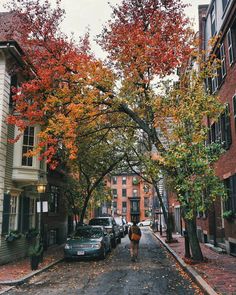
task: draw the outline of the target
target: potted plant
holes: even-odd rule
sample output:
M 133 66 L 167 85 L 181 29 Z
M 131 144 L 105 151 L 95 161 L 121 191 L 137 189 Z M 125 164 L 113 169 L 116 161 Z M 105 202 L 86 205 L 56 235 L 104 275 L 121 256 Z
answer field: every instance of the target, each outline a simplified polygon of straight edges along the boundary
M 38 265 L 41 261 L 42 263 L 43 251 L 43 245 L 38 238 L 29 248 L 29 255 L 30 259 L 31 269 L 34 270 L 38 269 Z
M 29 229 L 25 236 L 27 240 L 31 241 L 31 240 L 35 239 L 38 235 L 39 233 L 37 229 L 33 228 L 32 228 L 30 229 Z
M 223 219 L 224 217 L 227 221 L 232 222 L 234 220 L 235 216 L 234 212 L 231 210 L 226 210 L 228 211 L 224 211 L 223 214 Z
M 5 240 L 8 242 L 12 242 L 20 238 L 21 238 L 21 233 L 20 233 L 16 230 L 11 230 L 8 235 L 5 236 Z

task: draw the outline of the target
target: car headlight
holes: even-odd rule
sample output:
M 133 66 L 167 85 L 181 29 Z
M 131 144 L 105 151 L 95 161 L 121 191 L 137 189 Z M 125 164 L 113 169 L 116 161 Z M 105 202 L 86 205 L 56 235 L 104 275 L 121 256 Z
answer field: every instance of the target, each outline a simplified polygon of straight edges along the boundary
M 99 244 L 94 244 L 93 243 L 92 248 L 96 249 L 100 249 L 101 247 L 101 243 L 97 243 Z
M 64 250 L 65 249 L 67 250 L 72 249 L 72 246 L 68 244 L 65 244 Z

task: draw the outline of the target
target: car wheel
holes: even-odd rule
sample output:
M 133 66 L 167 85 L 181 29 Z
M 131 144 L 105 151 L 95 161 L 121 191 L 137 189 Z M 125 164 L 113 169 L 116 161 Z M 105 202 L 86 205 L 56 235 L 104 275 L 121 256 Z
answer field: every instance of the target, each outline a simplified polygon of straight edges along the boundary
M 71 262 L 72 260 L 72 258 L 67 257 L 63 259 L 67 262 Z
M 100 255 L 101 259 L 105 259 L 106 255 L 106 251 L 105 247 L 103 247 L 101 257 Z
M 111 242 L 112 247 L 115 248 L 117 244 L 116 241 L 115 237 Z
M 140 226 L 143 226 L 142 222 L 141 224 L 140 222 Z

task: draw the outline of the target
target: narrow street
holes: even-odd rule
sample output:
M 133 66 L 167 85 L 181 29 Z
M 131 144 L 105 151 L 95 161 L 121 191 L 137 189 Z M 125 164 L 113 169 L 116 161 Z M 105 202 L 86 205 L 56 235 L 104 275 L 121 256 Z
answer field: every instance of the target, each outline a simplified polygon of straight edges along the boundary
M 148 228 L 142 228 L 143 235 L 141 240 L 140 247 L 139 260 L 135 263 L 130 261 L 129 250 L 129 241 L 127 236 L 123 238 L 121 244 L 108 255 L 105 260 L 89 261 L 62 262 L 51 269 L 33 278 L 25 284 L 19 287 L 15 287 L 7 293 L 13 295 L 18 294 L 41 295 L 45 294 L 92 295 L 122 295 L 175 294 L 187 295 L 188 294 L 203 294 L 181 269 L 174 260 L 159 243 Z

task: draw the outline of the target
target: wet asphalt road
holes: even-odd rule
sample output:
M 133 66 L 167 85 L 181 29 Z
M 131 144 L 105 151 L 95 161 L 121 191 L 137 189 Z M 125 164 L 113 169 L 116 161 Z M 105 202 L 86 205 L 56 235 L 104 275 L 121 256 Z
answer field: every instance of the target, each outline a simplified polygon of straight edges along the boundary
M 138 262 L 130 262 L 129 241 L 127 236 L 123 238 L 121 243 L 107 256 L 105 260 L 89 261 L 62 262 L 49 270 L 33 278 L 25 284 L 19 287 L 15 287 L 5 294 L 18 295 L 45 295 L 104 295 L 152 295 L 166 294 L 164 295 L 175 294 L 183 295 L 192 294 L 203 294 L 199 289 L 181 269 L 175 261 L 160 244 L 148 228 L 143 228 Z

